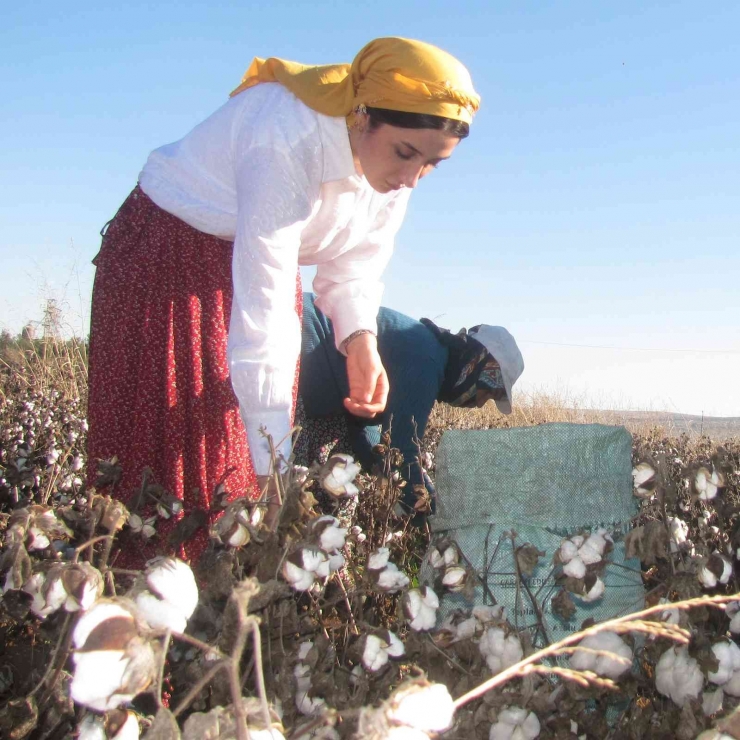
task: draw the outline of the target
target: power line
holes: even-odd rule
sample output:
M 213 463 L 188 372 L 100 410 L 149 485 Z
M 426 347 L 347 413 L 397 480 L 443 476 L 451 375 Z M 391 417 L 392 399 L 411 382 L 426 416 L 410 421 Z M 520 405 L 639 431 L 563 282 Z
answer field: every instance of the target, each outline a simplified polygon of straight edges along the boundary
M 651 348 L 639 347 L 630 347 L 602 345 L 578 344 L 530 340 L 519 340 L 523 343 L 583 348 L 632 351 L 655 352 L 697 353 L 716 354 L 740 354 L 740 350 L 724 349 L 711 349 L 713 350 L 700 349 Z

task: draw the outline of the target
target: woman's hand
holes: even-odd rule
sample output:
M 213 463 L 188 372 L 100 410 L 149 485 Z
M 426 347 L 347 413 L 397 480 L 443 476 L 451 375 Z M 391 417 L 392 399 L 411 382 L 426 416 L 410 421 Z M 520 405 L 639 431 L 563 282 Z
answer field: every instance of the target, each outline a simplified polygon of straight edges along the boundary
M 354 415 L 366 418 L 371 418 L 385 409 L 389 388 L 388 378 L 377 350 L 377 339 L 373 334 L 367 333 L 356 337 L 346 346 L 347 358 L 346 364 L 349 383 L 349 397 L 344 399 L 344 405 L 347 410 Z

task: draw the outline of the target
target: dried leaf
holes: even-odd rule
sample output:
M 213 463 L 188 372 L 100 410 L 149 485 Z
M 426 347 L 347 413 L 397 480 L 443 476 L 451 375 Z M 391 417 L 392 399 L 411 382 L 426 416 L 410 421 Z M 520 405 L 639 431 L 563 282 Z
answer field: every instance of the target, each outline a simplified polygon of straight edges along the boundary
M 38 721 L 38 709 L 34 697 L 27 697 L 22 699 L 10 700 L 0 714 L 0 736 L 9 740 L 23 740 L 36 728 Z
M 175 718 L 171 711 L 164 707 L 160 707 L 149 729 L 144 736 L 143 740 L 181 740 L 181 735 L 179 727 Z M 205 736 L 201 735 L 200 740 Z
M 540 557 L 545 555 L 545 551 L 540 551 L 532 545 L 528 543 L 521 546 L 516 549 L 516 559 L 520 572 L 527 577 L 531 577 Z
M 570 595 L 567 590 L 563 589 L 551 600 L 552 612 L 559 618 L 564 621 L 570 621 L 576 612 L 576 607 Z
M 625 549 L 627 559 L 636 557 L 647 566 L 654 564 L 657 559 L 667 558 L 669 545 L 669 536 L 663 523 L 659 521 L 652 521 L 634 529 L 625 537 Z

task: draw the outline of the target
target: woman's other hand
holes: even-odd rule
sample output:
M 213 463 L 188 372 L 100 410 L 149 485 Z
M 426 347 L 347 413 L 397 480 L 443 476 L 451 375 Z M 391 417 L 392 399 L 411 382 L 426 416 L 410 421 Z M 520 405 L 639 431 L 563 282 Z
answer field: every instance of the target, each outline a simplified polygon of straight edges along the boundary
M 377 350 L 377 339 L 373 334 L 365 333 L 354 338 L 346 347 L 347 359 L 346 365 L 349 384 L 349 397 L 344 399 L 344 406 L 352 414 L 360 417 L 371 418 L 385 409 L 389 388 L 388 378 Z

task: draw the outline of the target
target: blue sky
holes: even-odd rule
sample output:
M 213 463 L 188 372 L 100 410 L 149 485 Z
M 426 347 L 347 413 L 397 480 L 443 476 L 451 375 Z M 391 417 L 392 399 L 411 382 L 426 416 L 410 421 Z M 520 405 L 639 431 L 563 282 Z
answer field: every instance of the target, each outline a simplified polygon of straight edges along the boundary
M 29 319 L 39 319 L 45 296 L 64 302 L 70 326 L 79 333 L 85 329 L 99 231 L 129 192 L 150 150 L 178 138 L 223 103 L 254 56 L 281 56 L 309 63 L 348 61 L 371 37 L 399 35 L 431 41 L 457 55 L 468 65 L 483 102 L 469 138 L 414 194 L 386 279 L 385 304 L 416 317 L 428 316 L 453 329 L 482 322 L 507 326 L 519 341 L 527 364 L 521 388 L 554 390 L 596 405 L 740 416 L 740 144 L 740 53 L 737 46 L 740 7 L 737 3 L 655 2 L 387 2 L 141 2 L 77 1 L 66 4 L 30 1 L 4 8 L 0 34 L 0 141 L 0 250 L 5 277 L 0 302 L 0 326 L 16 331 Z

